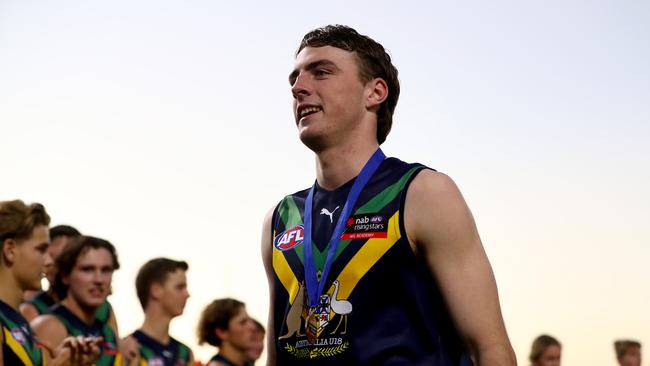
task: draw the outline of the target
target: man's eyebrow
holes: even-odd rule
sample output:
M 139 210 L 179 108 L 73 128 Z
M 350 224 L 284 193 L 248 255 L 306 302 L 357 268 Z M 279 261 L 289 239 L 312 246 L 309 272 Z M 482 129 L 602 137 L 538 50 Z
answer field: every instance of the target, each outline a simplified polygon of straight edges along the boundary
M 303 68 L 306 70 L 312 70 L 322 66 L 331 66 L 336 67 L 335 63 L 329 60 L 325 59 L 319 59 L 321 60 L 316 60 L 308 64 Z M 299 73 L 299 69 L 294 69 L 289 76 L 289 81 L 290 85 L 293 85 Z

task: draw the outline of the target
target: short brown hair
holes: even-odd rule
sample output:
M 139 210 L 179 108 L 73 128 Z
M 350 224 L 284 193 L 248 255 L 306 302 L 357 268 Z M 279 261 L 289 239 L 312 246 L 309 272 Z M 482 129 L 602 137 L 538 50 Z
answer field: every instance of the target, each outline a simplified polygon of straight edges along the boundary
M 641 348 L 641 346 L 640 342 L 633 340 L 625 339 L 627 340 L 616 340 L 614 343 L 614 348 L 616 353 L 617 359 L 621 358 L 626 354 L 629 349 L 633 347 L 637 348 Z
M 140 269 L 136 277 L 136 289 L 137 295 L 143 309 L 147 307 L 151 286 L 153 283 L 163 284 L 166 280 L 168 274 L 180 269 L 184 271 L 188 271 L 188 264 L 184 261 L 178 261 L 166 258 L 154 258 L 145 263 Z
M 10 201 L 4 201 L 0 202 L 0 249 L 6 239 L 25 240 L 31 238 L 34 228 L 41 225 L 49 226 L 50 222 L 50 218 L 42 204 L 38 203 L 33 203 L 29 205 L 25 204 L 22 200 L 14 200 Z
M 67 245 L 56 259 L 56 265 L 58 269 L 54 282 L 53 287 L 56 294 L 60 299 L 64 299 L 67 295 L 69 286 L 64 283 L 62 279 L 64 275 L 69 275 L 76 264 L 79 257 L 89 249 L 98 249 L 102 248 L 107 250 L 111 255 L 113 263 L 113 270 L 117 270 L 120 267 L 115 247 L 109 241 L 99 238 L 88 236 L 81 236 L 79 239 Z
M 374 78 L 381 78 L 386 82 L 388 89 L 388 97 L 381 104 L 377 113 L 377 140 L 380 145 L 384 142 L 392 126 L 392 118 L 400 93 L 400 87 L 397 68 L 392 64 L 391 58 L 382 45 L 367 36 L 360 34 L 352 28 L 344 25 L 327 25 L 327 26 L 315 29 L 306 34 L 303 38 L 296 53 L 296 56 L 304 47 L 317 47 L 330 46 L 356 53 L 359 59 L 359 76 L 362 82 L 367 82 Z
M 227 330 L 230 320 L 237 315 L 241 308 L 246 307 L 243 302 L 230 298 L 216 299 L 206 307 L 203 311 L 200 318 L 197 329 L 197 333 L 199 345 L 206 343 L 218 347 L 221 345 L 222 341 L 215 333 L 215 329 L 220 329 Z
M 58 225 L 50 228 L 50 239 L 52 240 L 58 237 L 65 236 L 63 237 L 77 238 L 81 236 L 81 233 L 75 228 L 71 226 L 67 225 Z
M 555 345 L 561 348 L 561 345 L 559 341 L 553 337 L 549 335 L 544 334 L 537 337 L 533 342 L 530 353 L 529 358 L 530 362 L 534 362 L 538 361 L 546 349 L 550 346 Z

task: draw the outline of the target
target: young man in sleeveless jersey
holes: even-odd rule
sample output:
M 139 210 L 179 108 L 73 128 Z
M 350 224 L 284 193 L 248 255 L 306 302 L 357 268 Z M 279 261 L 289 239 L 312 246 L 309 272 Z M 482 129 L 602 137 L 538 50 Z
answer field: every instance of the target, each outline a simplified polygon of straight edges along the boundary
M 254 323 L 246 311 L 245 304 L 235 299 L 226 298 L 215 300 L 204 309 L 200 318 L 197 329 L 199 345 L 206 343 L 219 348 L 218 353 L 210 360 L 206 366 L 247 366 L 251 364 L 248 351 L 255 347 L 255 341 L 254 337 L 255 329 Z
M 46 253 L 44 269 L 45 275 L 50 285 L 49 290 L 36 292 L 30 291 L 25 292 L 25 301 L 20 306 L 20 313 L 29 321 L 33 320 L 36 316 L 46 313 L 50 307 L 54 305 L 60 301 L 54 292 L 53 285 L 56 274 L 56 267 L 54 262 L 58 256 L 68 243 L 72 242 L 80 237 L 81 233 L 76 228 L 66 225 L 60 225 L 50 228 L 50 243 Z
M 0 202 L 0 284 L 0 357 L 0 365 L 15 366 L 21 365 L 32 366 L 44 365 L 44 353 L 35 338 L 29 323 L 18 311 L 18 307 L 23 297 L 25 291 L 34 291 L 40 289 L 40 282 L 49 242 L 48 226 L 50 219 L 43 206 L 39 204 L 27 205 L 20 200 Z M 98 355 L 100 338 L 83 338 L 77 339 L 69 337 L 51 345 L 56 347 L 44 348 L 49 359 L 48 366 L 63 365 L 91 365 Z
M 48 312 L 49 308 L 59 303 L 61 299 L 57 296 L 54 290 L 54 281 L 56 277 L 57 271 L 55 263 L 56 259 L 66 246 L 70 243 L 81 238 L 81 233 L 75 228 L 68 225 L 58 225 L 50 229 L 50 245 L 46 254 L 45 266 L 44 267 L 45 275 L 50 285 L 47 291 L 27 291 L 25 294 L 26 301 L 20 305 L 20 312 L 28 321 L 32 321 L 37 316 Z M 96 313 L 96 318 L 101 322 L 108 322 L 113 328 L 117 329 L 117 322 L 112 307 L 107 300 L 98 309 Z
M 193 364 L 193 356 L 190 348 L 169 335 L 169 326 L 172 319 L 182 314 L 187 300 L 190 296 L 187 287 L 186 272 L 189 266 L 186 262 L 163 258 L 155 258 L 144 264 L 140 269 L 136 278 L 136 291 L 146 317 L 141 327 L 128 337 L 131 341 L 135 341 L 137 346 L 140 360 L 139 366 L 189 366 Z
M 266 217 L 263 228 L 262 251 L 270 288 L 268 365 L 453 365 L 473 363 L 477 365 L 514 365 L 516 361 L 503 323 L 494 277 L 471 214 L 454 182 L 445 175 L 417 164 L 407 164 L 395 158 L 385 158 L 379 147 L 388 134 L 399 93 L 398 73 L 382 45 L 346 26 L 335 25 L 313 30 L 304 37 L 297 52 L 294 69 L 289 75 L 295 120 L 300 140 L 316 154 L 316 182 L 313 187 L 285 197 Z
M 58 270 L 54 283 L 54 289 L 59 297 L 63 299 L 60 303 L 50 308 L 49 313 L 39 316 L 32 321 L 32 326 L 40 342 L 48 346 L 59 343 L 64 338 L 70 336 L 94 336 L 103 338 L 101 353 L 95 364 L 97 366 L 121 365 L 126 363 L 122 362 L 118 351 L 117 342 L 118 337 L 117 330 L 106 321 L 101 321 L 96 318 L 97 310 L 105 303 L 110 291 L 113 272 L 119 268 L 119 264 L 115 248 L 111 243 L 103 239 L 83 235 L 78 241 L 68 244 L 57 258 L 56 263 Z

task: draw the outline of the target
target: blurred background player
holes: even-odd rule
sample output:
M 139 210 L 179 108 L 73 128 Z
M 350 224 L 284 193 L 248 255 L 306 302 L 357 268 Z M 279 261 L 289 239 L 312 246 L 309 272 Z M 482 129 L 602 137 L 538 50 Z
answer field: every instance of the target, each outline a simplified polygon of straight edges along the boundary
M 632 340 L 616 340 L 614 344 L 615 351 L 618 363 L 622 366 L 641 366 L 641 346 L 640 342 Z
M 49 284 L 48 291 L 26 291 L 25 296 L 25 302 L 20 305 L 20 311 L 27 320 L 30 321 L 39 315 L 47 312 L 48 308 L 52 306 L 60 301 L 54 292 L 53 285 L 56 274 L 55 260 L 67 244 L 79 238 L 81 234 L 76 228 L 66 225 L 60 225 L 50 228 L 50 244 L 45 256 L 44 272 Z
M 58 270 L 54 283 L 54 290 L 57 296 L 63 299 L 60 303 L 51 307 L 48 314 L 40 315 L 32 321 L 32 326 L 40 342 L 48 346 L 60 343 L 66 336 L 102 336 L 103 340 L 100 356 L 96 363 L 97 366 L 106 366 L 120 364 L 118 356 L 117 342 L 118 336 L 117 329 L 106 321 L 102 321 L 96 318 L 97 310 L 105 303 L 110 291 L 113 272 L 119 268 L 119 264 L 115 248 L 111 243 L 103 239 L 83 235 L 80 239 L 67 245 L 56 259 Z
M 265 336 L 266 332 L 264 326 L 258 321 L 254 319 L 250 319 L 253 322 L 254 328 L 252 339 L 253 343 L 253 347 L 248 349 L 246 353 L 248 362 L 248 365 L 254 365 L 255 363 L 260 357 L 263 352 L 264 348 Z
M 56 259 L 63 250 L 68 244 L 77 240 L 81 237 L 81 233 L 74 227 L 67 225 L 59 225 L 50 229 L 50 245 L 46 254 L 45 260 L 44 271 L 49 284 L 48 291 L 26 291 L 25 296 L 25 301 L 20 306 L 20 312 L 28 321 L 32 321 L 36 316 L 47 313 L 52 306 L 59 303 L 61 299 L 59 298 L 54 290 L 54 282 L 57 274 Z M 108 322 L 115 329 L 117 329 L 117 322 L 112 307 L 107 300 L 97 309 L 96 316 L 100 322 Z
M 124 354 L 130 351 L 125 348 L 136 346 L 138 350 L 140 361 L 139 366 L 182 366 L 193 365 L 193 356 L 191 350 L 186 346 L 169 335 L 169 327 L 172 319 L 182 314 L 187 301 L 190 295 L 187 288 L 186 272 L 188 268 L 188 263 L 165 258 L 155 258 L 144 264 L 138 272 L 135 283 L 138 297 L 144 311 L 145 318 L 141 327 L 129 336 L 123 347 Z M 136 355 L 128 355 L 132 357 Z
M 25 291 L 35 291 L 40 289 L 43 268 L 49 243 L 48 227 L 50 219 L 43 206 L 36 203 L 28 205 L 19 200 L 0 202 L 0 284 L 0 360 L 0 364 L 9 366 L 26 365 L 38 366 L 43 365 L 45 356 L 49 359 L 48 366 L 71 364 L 71 353 L 75 354 L 75 365 L 90 365 L 99 354 L 98 339 L 82 339 L 64 338 L 46 348 L 46 353 L 37 345 L 32 330 L 26 319 L 18 311 L 18 307 L 22 300 Z
M 248 352 L 255 347 L 254 337 L 255 327 L 253 321 L 248 315 L 245 308 L 245 304 L 237 300 L 229 298 L 215 300 L 205 308 L 201 315 L 197 330 L 199 345 L 207 343 L 218 348 L 218 353 L 209 362 L 206 366 L 244 366 L 248 364 L 249 360 Z
M 548 335 L 539 335 L 533 342 L 529 358 L 532 366 L 560 366 L 561 356 L 561 345 L 559 341 L 553 337 Z

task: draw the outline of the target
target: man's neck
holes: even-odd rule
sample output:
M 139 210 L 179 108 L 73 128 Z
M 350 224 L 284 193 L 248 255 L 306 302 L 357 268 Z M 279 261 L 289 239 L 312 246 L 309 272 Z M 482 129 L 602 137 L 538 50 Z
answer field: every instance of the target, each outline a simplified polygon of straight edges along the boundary
M 168 344 L 170 340 L 169 330 L 169 326 L 171 321 L 171 317 L 162 313 L 157 311 L 153 311 L 148 309 L 145 313 L 145 318 L 140 330 L 148 336 L 162 344 Z
M 345 145 L 333 147 L 321 151 L 316 154 L 316 160 L 317 180 L 320 186 L 328 190 L 336 189 L 358 175 L 373 154 L 380 147 L 375 140 L 369 143 L 362 143 L 354 145 Z
M 0 299 L 8 305 L 17 310 L 19 306 L 23 299 L 23 292 L 15 280 L 14 276 L 8 271 L 2 271 L 0 278 L 1 280 L 2 286 L 0 286 Z
M 60 302 L 63 305 L 86 324 L 90 325 L 94 323 L 97 307 L 87 307 L 81 306 L 72 296 L 68 296 Z
M 235 364 L 239 366 L 243 366 L 247 361 L 245 352 L 241 350 L 236 348 L 229 343 L 225 341 L 221 346 L 219 350 L 219 354 Z

